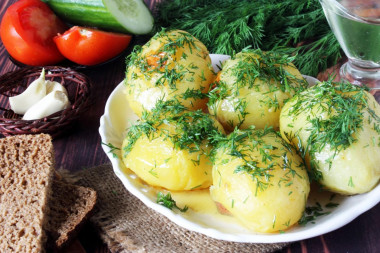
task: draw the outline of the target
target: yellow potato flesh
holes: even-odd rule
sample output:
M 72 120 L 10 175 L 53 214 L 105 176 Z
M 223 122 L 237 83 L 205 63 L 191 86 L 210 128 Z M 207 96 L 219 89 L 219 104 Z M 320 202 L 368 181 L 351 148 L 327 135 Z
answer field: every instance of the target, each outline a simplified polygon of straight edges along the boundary
M 212 176 L 211 174 L 212 164 L 209 158 L 212 147 L 207 138 L 208 131 L 216 131 L 224 134 L 224 130 L 218 121 L 209 115 L 200 111 L 194 112 L 188 111 L 182 114 L 174 114 L 171 112 L 159 111 L 160 119 L 151 125 L 152 129 L 148 135 L 141 131 L 136 139 L 128 133 L 122 144 L 122 159 L 127 168 L 131 169 L 140 178 L 150 185 L 177 191 L 209 188 L 212 182 Z M 178 140 L 182 140 L 183 135 L 188 143 L 185 147 L 180 145 Z M 128 145 L 132 143 L 131 148 Z
M 373 128 L 374 119 L 370 120 L 368 110 L 362 110 L 363 127 L 353 134 L 356 141 L 346 148 L 341 150 L 334 156 L 335 150 L 328 143 L 320 150 L 315 153 L 315 158 L 311 158 L 309 153 L 306 154 L 305 158 L 309 168 L 312 161 L 316 163 L 316 169 L 321 172 L 322 178 L 319 182 L 328 189 L 334 192 L 351 195 L 367 192 L 373 188 L 379 181 L 380 177 L 380 134 Z M 312 126 L 310 120 L 318 117 L 321 119 L 328 119 L 337 114 L 334 109 L 330 114 L 324 109 L 329 107 L 326 99 L 321 101 L 313 106 L 308 105 L 308 99 L 305 99 L 302 112 L 295 116 L 289 113 L 295 105 L 298 99 L 302 99 L 302 93 L 286 103 L 281 113 L 280 120 L 280 130 L 283 138 L 297 146 L 307 147 L 308 140 Z M 367 100 L 369 108 L 377 115 L 380 116 L 380 107 L 371 94 L 367 94 Z M 333 158 L 330 164 L 331 157 Z
M 188 90 L 200 91 L 204 93 L 208 92 L 210 84 L 214 81 L 215 77 L 211 64 L 211 60 L 207 49 L 200 41 L 183 31 L 174 30 L 154 37 L 144 46 L 138 56 L 143 63 L 137 63 L 128 67 L 126 76 L 127 98 L 132 109 L 140 117 L 143 110 L 150 111 L 155 105 L 158 100 L 167 100 L 175 98 L 180 101 L 183 105 L 192 110 L 205 109 L 207 101 L 205 98 L 192 97 L 188 98 L 183 96 Z M 180 45 L 174 47 L 169 50 L 164 48 L 170 43 L 174 45 L 176 43 Z M 183 43 L 183 45 L 177 42 L 185 38 L 191 41 L 191 43 Z M 159 65 L 161 59 L 163 65 Z
M 244 225 L 250 229 L 259 232 L 274 232 L 287 229 L 298 221 L 303 214 L 310 189 L 308 177 L 305 168 L 301 166 L 302 160 L 295 152 L 291 153 L 281 142 L 280 138 L 273 133 L 262 137 L 263 144 L 259 145 L 261 149 L 266 145 L 272 145 L 275 149 L 266 149 L 265 152 L 273 157 L 272 162 L 276 164 L 269 173 L 271 175 L 267 179 L 263 176 L 258 176 L 254 177 L 246 172 L 235 172 L 237 167 L 244 164 L 243 158 L 232 157 L 229 152 L 223 149 L 217 149 L 216 161 L 212 170 L 213 180 L 213 184 L 210 188 L 210 192 L 212 199 L 216 202 L 221 204 L 226 209 Z M 251 149 L 247 148 L 245 154 L 250 160 L 258 162 L 257 167 L 265 168 L 269 165 L 263 162 L 262 155 L 259 148 Z M 285 163 L 290 164 L 291 170 L 283 167 Z M 266 185 L 261 189 L 257 182 Z M 241 147 L 250 145 L 246 141 Z
M 218 100 L 213 104 L 209 105 L 209 109 L 210 113 L 216 116 L 226 130 L 232 131 L 237 125 L 239 129 L 246 129 L 253 125 L 259 129 L 263 129 L 267 126 L 271 126 L 275 129 L 279 129 L 279 118 L 280 112 L 285 100 L 290 98 L 296 93 L 294 88 L 287 91 L 281 91 L 279 82 L 273 79 L 269 80 L 258 78 L 255 79 L 251 87 L 246 86 L 238 88 L 236 92 L 237 83 L 236 82 L 237 78 L 231 70 L 237 66 L 240 62 L 245 60 L 244 53 L 240 56 L 226 62 L 220 74 L 220 81 L 226 84 L 229 91 L 229 95 L 222 99 Z M 299 82 L 304 80 L 299 71 L 291 64 L 281 67 L 291 76 L 293 76 L 289 86 L 294 87 L 300 86 Z M 238 107 L 243 103 L 245 104 L 245 111 L 246 115 L 243 117 Z
M 130 153 L 127 156 L 123 157 L 123 161 L 126 166 L 136 173 L 136 175 L 150 185 L 165 188 L 169 190 L 187 190 L 207 188 L 211 185 L 212 178 L 211 175 L 211 163 L 205 155 L 200 155 L 200 152 L 191 153 L 186 150 L 176 149 L 171 141 L 162 137 L 150 139 L 145 136 L 143 136 L 138 139 Z M 209 151 L 210 147 L 204 146 L 205 151 Z M 123 141 L 123 148 L 126 144 L 126 141 Z

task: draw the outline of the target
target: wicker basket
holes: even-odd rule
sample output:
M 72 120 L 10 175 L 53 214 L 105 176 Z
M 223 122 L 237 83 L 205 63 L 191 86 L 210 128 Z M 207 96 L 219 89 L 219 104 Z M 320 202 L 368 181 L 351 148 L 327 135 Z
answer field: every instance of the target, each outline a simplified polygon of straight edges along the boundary
M 55 113 L 47 117 L 36 120 L 22 120 L 22 115 L 16 114 L 10 109 L 9 102 L 9 97 L 17 95 L 23 92 L 29 84 L 39 77 L 43 67 L 27 67 L 11 72 L 7 73 L 0 77 L 0 133 L 4 136 L 23 134 L 30 134 L 47 133 L 55 137 L 64 132 L 73 121 L 77 119 L 83 112 L 89 108 L 91 84 L 87 76 L 68 68 L 53 66 L 44 67 L 46 80 L 53 80 L 62 84 L 67 90 L 68 94 L 68 98 L 71 104 L 69 108 Z

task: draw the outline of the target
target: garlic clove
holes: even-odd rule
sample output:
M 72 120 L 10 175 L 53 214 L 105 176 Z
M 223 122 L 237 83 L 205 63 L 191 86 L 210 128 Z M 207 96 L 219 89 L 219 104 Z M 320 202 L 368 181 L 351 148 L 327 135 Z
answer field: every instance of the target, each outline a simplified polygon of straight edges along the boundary
M 51 92 L 42 99 L 27 110 L 22 119 L 25 120 L 30 120 L 41 119 L 61 110 L 65 109 L 70 106 L 70 103 L 67 96 L 64 92 L 60 91 L 54 91 L 52 92 Z
M 34 104 L 40 100 L 46 95 L 45 74 L 45 70 L 43 69 L 38 79 L 34 80 L 27 88 L 24 92 L 16 96 L 10 97 L 9 100 L 10 106 L 13 111 L 18 114 L 23 114 Z
M 47 80 L 45 81 L 46 85 L 46 94 L 48 94 L 54 91 L 61 91 L 65 93 L 67 97 L 68 95 L 66 88 L 63 85 L 58 82 L 54 81 Z

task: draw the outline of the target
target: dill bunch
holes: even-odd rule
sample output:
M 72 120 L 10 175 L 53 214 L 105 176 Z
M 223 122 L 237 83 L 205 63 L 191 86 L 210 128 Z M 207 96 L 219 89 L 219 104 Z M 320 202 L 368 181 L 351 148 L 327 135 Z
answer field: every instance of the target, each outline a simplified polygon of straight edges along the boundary
M 166 0 L 156 6 L 156 27 L 155 31 L 159 31 L 162 27 L 176 29 L 181 29 L 187 31 L 204 43 L 211 53 L 232 55 L 247 47 L 255 49 L 259 48 L 266 51 L 273 50 L 278 50 L 291 55 L 296 55 L 294 62 L 301 73 L 314 76 L 328 67 L 334 65 L 341 56 L 341 49 L 329 27 L 320 4 L 317 0 L 243 0 L 239 1 L 233 0 Z

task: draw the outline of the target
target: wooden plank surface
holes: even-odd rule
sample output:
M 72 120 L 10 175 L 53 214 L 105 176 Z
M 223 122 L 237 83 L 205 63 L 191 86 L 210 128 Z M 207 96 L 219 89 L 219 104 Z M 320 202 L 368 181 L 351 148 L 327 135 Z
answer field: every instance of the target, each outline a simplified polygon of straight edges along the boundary
M 58 168 L 64 168 L 74 172 L 81 169 L 98 165 L 109 162 L 101 147 L 100 137 L 98 133 L 99 121 L 100 117 L 103 113 L 106 100 L 112 91 L 124 78 L 125 68 L 124 56 L 113 62 L 98 68 L 83 70 L 83 72 L 89 76 L 93 83 L 93 88 L 92 99 L 94 103 L 91 108 L 75 125 L 72 131 L 54 140 L 54 145 L 56 152 L 56 164 Z M 287 248 L 280 252 L 323 252 L 327 253 L 332 252 L 380 252 L 380 206 L 379 204 L 349 224 L 337 230 L 327 234 L 303 241 L 293 243 Z M 96 231 L 91 225 L 87 225 L 78 236 L 78 239 L 67 252 L 93 252 L 104 253 L 109 252 L 106 245 L 104 245 L 98 237 Z M 0 45 L 0 75 L 18 68 L 9 59 L 2 43 Z M 7 7 L 17 0 L 1 0 L 0 13 L 0 19 Z M 148 6 L 153 7 L 154 0 L 148 1 Z

